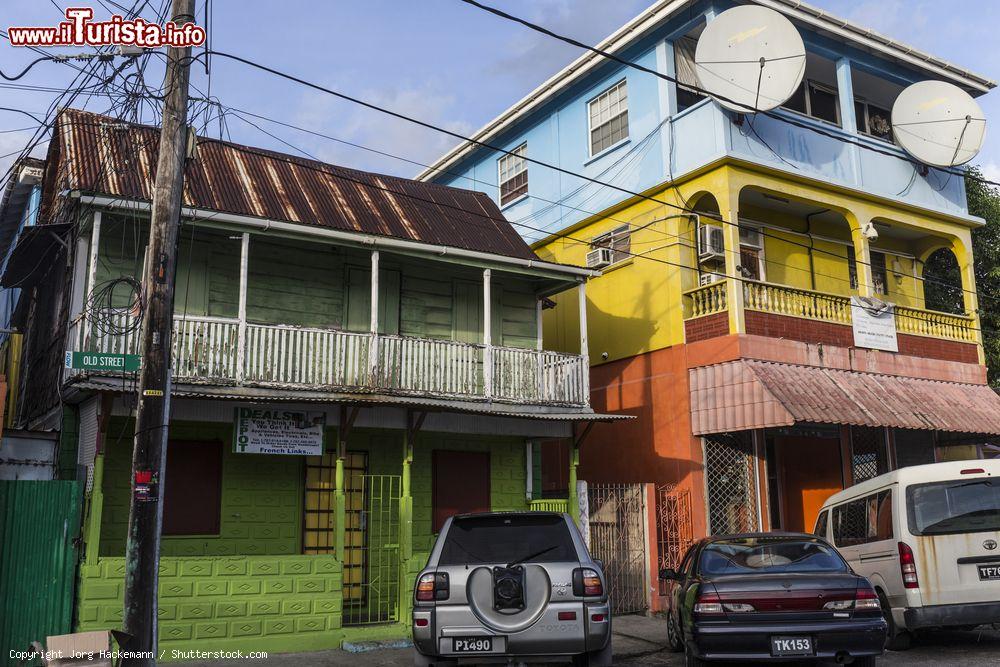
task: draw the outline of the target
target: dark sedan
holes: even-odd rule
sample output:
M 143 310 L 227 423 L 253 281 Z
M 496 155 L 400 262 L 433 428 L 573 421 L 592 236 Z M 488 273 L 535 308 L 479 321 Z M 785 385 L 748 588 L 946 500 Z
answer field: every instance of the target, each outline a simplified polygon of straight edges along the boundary
M 667 634 L 671 649 L 685 652 L 688 666 L 701 665 L 708 660 L 788 660 L 821 659 L 853 664 L 859 667 L 873 665 L 883 650 L 887 628 L 875 591 L 865 578 L 854 573 L 836 550 L 825 541 L 811 535 L 792 533 L 764 533 L 704 538 L 690 547 L 677 570 L 665 569 L 659 575 L 668 582 Z

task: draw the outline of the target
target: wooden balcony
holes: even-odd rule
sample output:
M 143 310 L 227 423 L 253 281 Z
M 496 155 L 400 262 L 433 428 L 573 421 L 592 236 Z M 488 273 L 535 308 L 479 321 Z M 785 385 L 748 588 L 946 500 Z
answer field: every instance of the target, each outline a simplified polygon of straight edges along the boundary
M 742 281 L 744 311 L 835 325 L 852 326 L 851 298 L 846 296 L 753 281 Z M 895 309 L 895 323 L 898 334 L 931 338 L 976 345 L 978 341 L 976 322 L 972 316 L 946 313 L 897 305 Z M 684 317 L 686 324 L 728 311 L 729 301 L 726 281 L 720 281 L 684 292 Z M 746 332 L 754 333 L 748 323 Z
M 175 382 L 186 383 L 393 394 L 469 400 L 494 400 L 527 404 L 587 405 L 587 362 L 585 357 L 548 351 L 464 343 L 453 341 L 280 325 L 240 323 L 239 319 L 197 316 L 175 316 L 172 345 Z M 88 340 L 79 342 L 81 351 L 113 353 L 136 353 L 139 331 L 122 335 L 102 334 L 93 326 Z M 117 331 L 129 329 L 130 315 L 118 311 L 107 319 Z

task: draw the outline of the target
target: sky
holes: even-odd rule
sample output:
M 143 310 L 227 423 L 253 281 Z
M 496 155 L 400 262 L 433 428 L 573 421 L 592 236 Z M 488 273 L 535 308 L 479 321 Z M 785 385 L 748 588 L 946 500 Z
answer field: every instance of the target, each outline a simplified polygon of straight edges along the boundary
M 456 0 L 211 0 L 212 49 L 231 53 L 388 107 L 467 136 L 581 54 L 579 49 L 493 16 Z M 457 142 L 454 138 L 368 110 L 221 58 L 214 58 L 209 78 L 200 62 L 192 70 L 193 95 L 217 97 L 223 105 L 283 121 L 343 140 L 410 159 L 406 162 L 251 118 L 272 136 L 229 114 L 224 127 L 213 120 L 205 132 L 241 143 L 295 153 L 291 145 L 322 161 L 411 177 L 436 158 Z M 811 0 L 812 4 L 995 80 L 1000 78 L 1000 0 Z M 651 0 L 495 0 L 497 6 L 590 44 L 596 43 L 645 8 Z M 68 0 L 3 0 L 0 29 L 13 25 L 55 25 Z M 33 122 L 24 115 L 0 110 L 0 157 L 0 174 L 5 173 L 13 156 L 30 139 Z M 0 105 L 42 115 L 56 97 L 54 92 L 0 87 Z M 66 64 L 42 62 L 16 83 L 64 89 L 75 72 Z M 976 160 L 992 180 L 1000 180 L 1000 124 L 988 129 L 985 147 Z M 9 75 L 20 70 L 37 55 L 0 40 L 0 69 Z M 989 122 L 1000 123 L 1000 89 L 979 99 Z M 110 0 L 94 0 L 95 19 L 107 18 Z M 154 59 L 148 74 L 150 83 L 160 83 L 162 67 Z M 86 109 L 106 111 L 108 100 L 90 98 Z M 198 16 L 203 17 L 206 0 L 197 0 Z M 45 156 L 41 145 L 34 154 Z

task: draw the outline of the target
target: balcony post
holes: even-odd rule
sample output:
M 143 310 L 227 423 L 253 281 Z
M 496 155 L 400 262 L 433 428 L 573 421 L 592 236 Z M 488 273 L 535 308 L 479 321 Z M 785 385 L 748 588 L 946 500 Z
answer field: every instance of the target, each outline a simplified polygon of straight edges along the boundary
M 376 386 L 378 382 L 379 361 L 378 356 L 379 352 L 378 343 L 379 317 L 379 250 L 371 250 L 371 281 L 370 304 L 370 325 L 369 358 L 369 381 L 372 386 Z
M 581 385 L 582 394 L 581 399 L 585 404 L 589 404 L 590 390 L 590 375 L 587 309 L 586 282 L 581 281 L 578 286 L 579 325 L 580 327 L 580 353 L 582 358 Z
M 494 377 L 491 323 L 492 319 L 491 276 L 491 269 L 483 269 L 483 291 L 484 305 L 483 309 L 484 323 L 483 331 L 484 357 L 483 361 L 484 377 L 484 394 L 487 399 L 492 398 Z
M 539 297 L 536 301 L 536 351 L 537 351 L 535 367 L 536 367 L 536 396 L 538 400 L 548 400 L 552 397 L 546 393 L 545 368 L 544 356 L 542 353 L 544 349 L 543 340 L 543 318 L 544 300 Z
M 238 384 L 242 384 L 245 380 L 246 370 L 247 348 L 247 298 L 249 247 L 250 237 L 249 233 L 243 232 L 241 240 L 240 272 L 238 312 L 238 330 L 236 372 L 236 379 Z
M 986 364 L 978 303 L 978 296 L 974 270 L 972 237 L 970 231 L 964 230 L 960 237 L 952 242 L 952 251 L 957 261 L 959 267 L 963 292 L 963 303 L 965 311 L 972 319 L 973 335 L 977 345 L 979 360 L 980 364 Z
M 102 215 L 102 211 L 96 210 L 93 215 L 87 275 L 83 295 L 81 323 L 82 331 L 82 351 L 89 351 L 91 332 L 87 315 L 88 309 L 87 304 L 95 286 L 97 267 Z
M 742 275 L 739 269 L 741 262 L 739 224 L 739 187 L 730 186 L 728 191 L 718 198 L 724 238 L 728 312 L 730 334 L 741 334 L 746 333 L 744 305 L 744 293 Z
M 846 133 L 857 134 L 857 121 L 855 111 L 852 70 L 852 62 L 847 56 L 836 60 L 836 71 L 841 122 L 842 128 Z M 851 180 L 856 184 L 860 184 L 861 177 L 860 156 L 860 148 L 852 144 L 845 146 L 851 160 Z
M 857 278 L 857 288 L 859 296 L 868 297 L 874 296 L 874 292 L 870 260 L 869 240 L 864 232 L 864 228 L 870 221 L 866 219 L 858 218 L 854 213 L 848 212 L 846 217 L 851 230 L 852 242 Z

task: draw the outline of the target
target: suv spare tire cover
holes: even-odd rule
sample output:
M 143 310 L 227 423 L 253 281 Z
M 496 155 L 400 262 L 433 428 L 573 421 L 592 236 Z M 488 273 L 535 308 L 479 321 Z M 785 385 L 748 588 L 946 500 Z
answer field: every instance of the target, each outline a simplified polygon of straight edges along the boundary
M 524 630 L 537 621 L 547 608 L 551 593 L 551 582 L 545 569 L 539 565 L 527 564 L 524 568 L 524 594 L 525 608 L 515 613 L 498 611 L 493 608 L 493 577 L 491 569 L 487 567 L 479 567 L 470 574 L 467 581 L 466 592 L 470 607 L 479 620 L 485 625 L 499 632 L 509 633 Z

